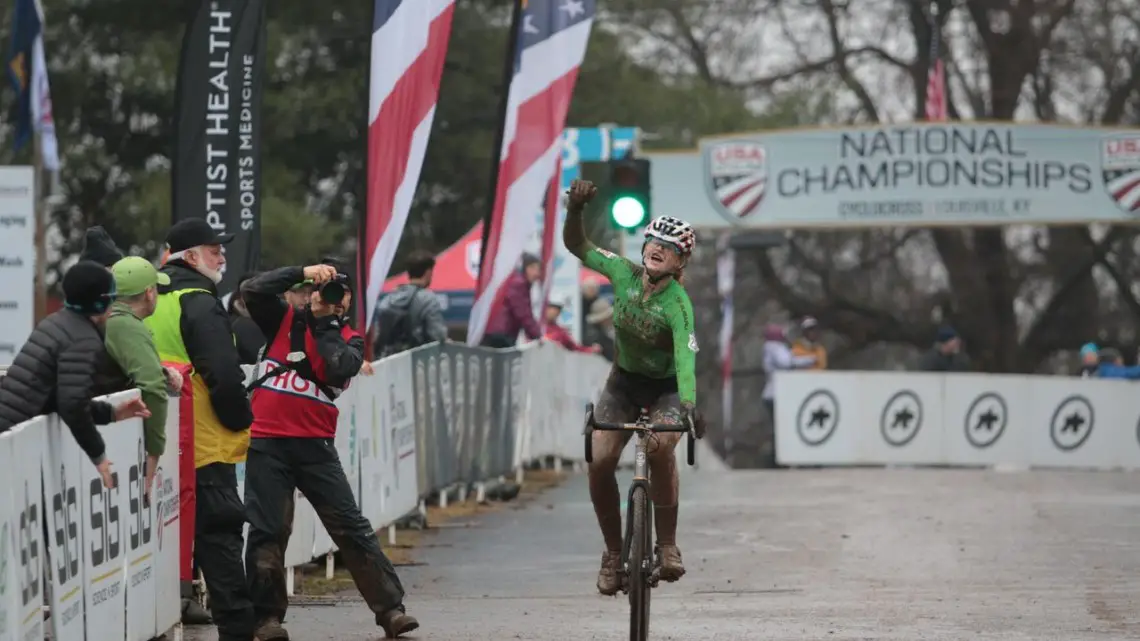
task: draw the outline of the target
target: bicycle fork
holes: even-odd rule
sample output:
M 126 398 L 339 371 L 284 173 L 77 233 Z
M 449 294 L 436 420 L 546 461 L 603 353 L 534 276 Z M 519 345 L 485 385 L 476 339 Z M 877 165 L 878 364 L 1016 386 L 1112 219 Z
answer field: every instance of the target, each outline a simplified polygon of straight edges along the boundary
M 627 491 L 627 500 L 621 556 L 622 592 L 628 594 L 631 578 L 635 574 L 629 566 L 629 555 L 633 530 L 634 506 L 634 493 L 637 488 L 643 488 L 646 497 L 645 526 L 650 533 L 651 541 L 656 535 L 653 502 L 651 498 L 648 474 L 647 455 L 639 440 L 635 456 L 634 477 Z M 652 569 L 647 582 L 649 587 L 655 587 L 659 584 L 661 554 L 660 547 L 654 543 L 651 558 L 647 559 Z

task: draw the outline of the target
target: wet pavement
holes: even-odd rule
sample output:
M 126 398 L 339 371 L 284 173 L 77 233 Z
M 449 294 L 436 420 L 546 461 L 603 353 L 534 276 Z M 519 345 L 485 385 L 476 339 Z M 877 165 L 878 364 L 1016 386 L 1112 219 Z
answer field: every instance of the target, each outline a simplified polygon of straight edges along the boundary
M 677 584 L 664 584 L 653 593 L 652 640 L 732 640 L 1067 641 L 1140 638 L 1140 474 L 869 469 L 688 473 L 682 483 L 680 542 L 689 574 Z M 415 556 L 423 565 L 399 568 L 409 595 L 407 606 L 423 627 L 407 638 L 446 641 L 628 639 L 627 601 L 599 596 L 593 589 L 601 547 L 583 476 L 577 475 L 520 509 L 508 509 L 430 533 Z M 350 596 L 335 602 L 290 607 L 287 625 L 295 641 L 376 639 L 382 636 L 360 598 Z

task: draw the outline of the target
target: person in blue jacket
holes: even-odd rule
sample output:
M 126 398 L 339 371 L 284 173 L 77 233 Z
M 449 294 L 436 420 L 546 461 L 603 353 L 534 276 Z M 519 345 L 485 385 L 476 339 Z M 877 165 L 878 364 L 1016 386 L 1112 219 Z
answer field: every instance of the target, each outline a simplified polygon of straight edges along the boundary
M 1118 350 L 1111 348 L 1105 348 L 1100 350 L 1100 363 L 1095 372 L 1095 377 L 1107 379 L 1117 379 L 1140 380 L 1140 365 L 1134 366 L 1127 366 L 1123 364 L 1123 358 Z

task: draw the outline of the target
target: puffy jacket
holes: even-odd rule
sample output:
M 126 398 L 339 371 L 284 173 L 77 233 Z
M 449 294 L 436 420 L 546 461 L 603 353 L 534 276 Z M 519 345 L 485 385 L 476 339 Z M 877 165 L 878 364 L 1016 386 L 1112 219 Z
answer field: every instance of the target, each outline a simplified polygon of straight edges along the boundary
M 492 308 L 485 335 L 504 335 L 513 340 L 518 334 L 521 328 L 530 340 L 537 340 L 542 336 L 541 330 L 533 314 L 531 302 L 531 285 L 520 271 L 516 271 L 505 281 L 499 294 L 500 298 Z
M 0 377 L 0 432 L 8 431 L 13 427 L 38 415 L 54 412 L 65 422 L 79 445 L 93 462 L 100 463 L 105 457 L 105 444 L 96 426 L 113 422 L 113 409 L 109 403 L 93 400 L 95 372 L 106 357 L 102 331 L 87 317 L 67 309 L 62 309 L 45 318 L 32 332 L 4 376 Z

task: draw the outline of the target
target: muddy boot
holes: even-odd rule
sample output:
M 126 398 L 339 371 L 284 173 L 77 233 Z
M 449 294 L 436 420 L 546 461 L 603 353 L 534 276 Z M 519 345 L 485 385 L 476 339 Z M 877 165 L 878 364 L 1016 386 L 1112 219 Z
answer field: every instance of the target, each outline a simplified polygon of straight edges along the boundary
M 685 569 L 682 562 L 682 557 L 675 540 L 678 514 L 678 506 L 654 506 L 654 517 L 657 534 L 657 543 L 660 555 L 660 578 L 668 582 L 675 582 L 685 574 Z
M 404 612 L 402 607 L 400 607 L 376 616 L 376 621 L 384 630 L 387 638 L 396 638 L 402 635 L 417 629 L 420 626 L 417 620 Z
M 280 620 L 274 617 L 271 617 L 262 622 L 257 628 L 255 635 L 256 641 L 288 641 L 289 635 L 287 631 L 281 624 Z
M 659 577 L 668 582 L 674 582 L 681 578 L 685 573 L 680 550 L 676 545 L 660 545 L 660 555 L 661 561 Z
M 621 579 L 620 575 L 621 563 L 621 552 L 607 551 L 603 553 L 601 565 L 597 581 L 597 589 L 602 595 L 611 596 L 617 593 L 621 587 Z

